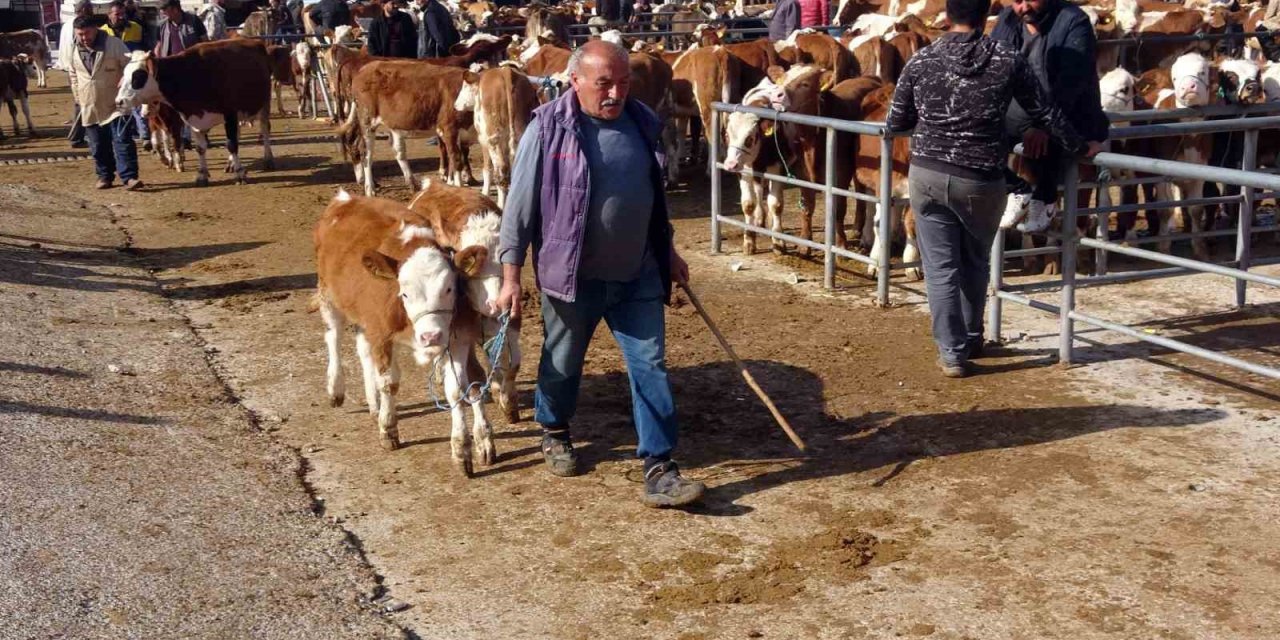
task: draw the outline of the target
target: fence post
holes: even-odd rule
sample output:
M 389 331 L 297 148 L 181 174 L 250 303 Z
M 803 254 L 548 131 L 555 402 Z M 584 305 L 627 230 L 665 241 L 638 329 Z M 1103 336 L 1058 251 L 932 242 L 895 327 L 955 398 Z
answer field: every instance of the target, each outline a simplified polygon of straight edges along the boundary
M 826 131 L 826 145 L 824 157 L 825 167 L 825 175 L 824 214 L 825 224 L 824 243 L 825 247 L 824 262 L 824 288 L 829 289 L 835 288 L 835 277 L 836 257 L 833 251 L 833 246 L 836 234 L 835 197 L 833 192 L 835 177 L 835 147 L 836 133 L 835 129 L 828 127 Z
M 1112 214 L 1094 214 L 1093 217 L 1096 225 L 1095 236 L 1099 241 L 1109 241 L 1109 221 Z M 1094 258 L 1094 275 L 1106 275 L 1108 271 L 1108 252 L 1103 249 L 1095 249 Z M 1098 184 L 1096 191 L 1097 195 L 1096 199 L 1098 207 L 1106 207 L 1112 205 L 1109 182 L 1105 184 L 1095 179 Z
M 877 304 L 883 308 L 889 305 L 889 287 L 892 238 L 893 192 L 892 194 L 893 139 L 887 129 L 881 132 L 880 149 L 879 213 L 880 217 L 876 231 L 880 240 L 880 255 L 874 257 L 878 263 L 877 282 Z
M 1239 208 L 1236 255 L 1236 268 L 1245 271 L 1249 270 L 1251 259 L 1252 224 L 1255 201 L 1255 191 L 1252 187 L 1242 186 L 1242 200 Z M 1244 140 L 1242 170 L 1251 171 L 1256 169 L 1257 146 L 1259 133 L 1257 129 L 1245 132 Z M 1235 299 L 1238 309 L 1247 305 L 1247 281 L 1236 279 L 1235 284 Z
M 711 116 L 711 133 L 708 152 L 709 156 L 708 160 L 711 176 L 711 252 L 718 255 L 721 251 L 720 217 L 721 213 L 721 175 L 717 165 L 721 135 L 720 128 L 721 112 L 713 106 Z M 695 156 L 699 141 L 695 141 L 693 146 Z M 679 157 L 672 160 L 679 163 Z
M 1061 233 L 1061 259 L 1060 263 L 1062 283 L 1060 311 L 1060 330 L 1059 363 L 1066 365 L 1072 364 L 1073 359 L 1074 326 L 1070 314 L 1074 311 L 1075 295 L 1075 282 L 1078 247 L 1078 200 L 1079 166 L 1073 159 L 1069 164 L 1065 179 L 1064 210 Z
M 1001 342 L 1002 300 L 998 295 L 1003 285 L 1004 243 L 1007 235 L 1004 228 L 998 226 L 991 250 L 989 280 L 987 295 L 987 318 L 985 332 L 988 341 L 997 343 Z

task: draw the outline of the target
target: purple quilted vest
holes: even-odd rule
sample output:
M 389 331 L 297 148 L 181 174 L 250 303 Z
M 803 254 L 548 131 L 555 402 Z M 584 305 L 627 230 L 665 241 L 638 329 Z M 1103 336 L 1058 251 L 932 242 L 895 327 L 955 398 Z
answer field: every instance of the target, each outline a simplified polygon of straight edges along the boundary
M 581 145 L 581 131 L 577 123 L 581 112 L 575 91 L 570 90 L 555 100 L 536 109 L 534 113 L 541 140 L 540 212 L 541 230 L 534 242 L 535 273 L 539 288 L 549 296 L 569 302 L 575 301 L 589 201 L 590 177 L 587 159 Z M 653 155 L 654 161 L 649 168 L 649 178 L 654 187 L 654 210 L 651 217 L 650 242 L 669 296 L 670 290 L 670 227 L 663 182 L 663 167 L 665 160 L 658 142 L 662 124 L 653 111 L 635 99 L 628 99 L 624 107 L 642 133 Z

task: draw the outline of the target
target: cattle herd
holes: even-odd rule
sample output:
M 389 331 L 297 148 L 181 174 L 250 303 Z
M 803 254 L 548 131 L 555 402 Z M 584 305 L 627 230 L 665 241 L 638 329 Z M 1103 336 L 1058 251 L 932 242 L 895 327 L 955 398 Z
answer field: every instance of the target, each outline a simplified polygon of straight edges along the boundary
M 233 39 L 201 44 L 168 59 L 138 53 L 125 71 L 116 102 L 122 108 L 145 107 L 152 125 L 155 151 L 166 165 L 184 170 L 179 129 L 190 126 L 199 156 L 197 185 L 209 184 L 207 133 L 219 123 L 226 129 L 229 173 L 242 183 L 248 174 L 239 156 L 241 123 L 252 125 L 263 143 L 263 169 L 271 169 L 271 97 L 282 114 L 281 88 L 296 90 L 299 116 L 314 106 L 312 77 L 325 79 L 340 148 L 365 196 L 338 192 L 314 229 L 319 283 L 314 305 L 324 319 L 329 356 L 327 391 L 335 407 L 345 399 L 338 343 L 346 325 L 354 326 L 368 405 L 387 447 L 397 447 L 395 400 L 399 375 L 391 343 L 405 341 L 423 366 L 435 362 L 452 412 L 454 461 L 470 473 L 473 457 L 486 465 L 494 459 L 493 440 L 474 381 L 487 380 L 507 417 L 517 419 L 513 379 L 519 364 L 518 319 L 508 325 L 494 318 L 501 276 L 495 249 L 515 148 L 535 109 L 566 84 L 575 24 L 588 23 L 596 8 L 591 0 L 549 6 L 499 7 L 489 2 L 447 2 L 465 39 L 441 59 L 410 60 L 372 57 L 363 51 L 357 23 L 289 45 L 271 44 L 268 13 L 254 13 Z M 764 23 L 769 7 L 738 2 L 732 4 L 664 5 L 613 30 L 591 19 L 595 35 L 629 49 L 633 95 L 664 119 L 669 181 L 678 180 L 683 163 L 706 167 L 713 102 L 728 102 L 846 120 L 883 121 L 899 74 L 911 56 L 943 32 L 945 0 L 842 0 L 833 15 L 839 28 L 797 31 L 784 41 L 730 39 L 732 27 Z M 1280 64 L 1266 64 L 1261 44 L 1251 38 L 1152 40 L 1125 50 L 1114 39 L 1257 31 L 1265 6 L 1192 0 L 1177 4 L 1140 0 L 1100 0 L 1083 7 L 1095 26 L 1100 95 L 1106 110 L 1164 109 L 1280 100 Z M 820 183 L 826 174 L 825 134 L 814 128 L 735 112 L 724 119 L 725 169 L 780 172 Z M 32 30 L 0 36 L 0 89 L 18 130 L 15 100 L 26 110 L 27 66 L 33 64 L 41 87 L 50 53 L 42 37 Z M 840 133 L 832 171 L 839 186 L 873 194 L 880 188 L 880 140 Z M 1206 164 L 1215 157 L 1212 134 L 1115 143 L 1118 152 Z M 740 182 L 741 211 L 752 225 L 782 229 L 783 185 L 742 174 Z M 404 180 L 417 193 L 409 205 L 377 197 L 373 161 L 378 130 L 385 129 Z M 855 199 L 853 223 L 845 225 L 846 199 L 836 198 L 839 244 L 875 253 L 882 242 L 863 203 Z M 417 181 L 410 168 L 407 140 L 414 137 L 437 139 L 441 179 Z M 1130 202 L 1200 198 L 1206 183 L 1185 179 L 1161 186 L 1124 189 Z M 1202 207 L 1148 213 L 1148 228 L 1167 236 L 1179 217 L 1192 232 L 1210 224 Z M 908 143 L 899 137 L 891 144 L 893 197 L 906 200 Z M 475 345 L 505 331 L 507 349 L 488 375 L 473 355 Z M 912 220 L 904 205 L 893 207 L 891 229 L 905 231 L 905 261 L 916 260 Z M 800 199 L 799 234 L 811 239 L 815 191 L 804 190 Z M 470 144 L 482 146 L 482 192 L 471 191 Z M 1273 162 L 1280 138 L 1264 131 L 1258 160 Z M 1118 233 L 1133 235 L 1137 214 L 1118 214 Z M 669 47 L 671 36 L 646 36 L 646 28 L 680 32 L 681 47 Z M 744 233 L 744 253 L 756 252 L 756 234 Z M 472 430 L 464 429 L 464 404 L 473 406 Z M 1197 257 L 1208 257 L 1204 239 L 1192 242 Z

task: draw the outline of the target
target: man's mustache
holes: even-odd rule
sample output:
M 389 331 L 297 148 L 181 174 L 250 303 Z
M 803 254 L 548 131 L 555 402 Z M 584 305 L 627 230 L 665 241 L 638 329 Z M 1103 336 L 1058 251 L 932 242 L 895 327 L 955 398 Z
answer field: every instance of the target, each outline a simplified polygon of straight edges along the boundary
M 620 100 L 612 98 L 606 98 L 601 104 L 602 107 L 613 107 L 618 106 L 622 103 Z

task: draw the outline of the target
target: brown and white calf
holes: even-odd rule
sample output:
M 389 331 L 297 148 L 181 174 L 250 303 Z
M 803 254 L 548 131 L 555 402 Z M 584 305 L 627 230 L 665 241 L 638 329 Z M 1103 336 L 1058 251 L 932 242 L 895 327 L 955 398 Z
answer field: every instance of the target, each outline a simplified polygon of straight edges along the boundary
M 313 229 L 318 285 L 312 306 L 322 314 L 328 357 L 326 388 L 332 406 L 341 406 L 345 398 L 345 382 L 341 359 L 341 339 L 346 326 L 355 328 L 357 353 L 362 367 L 365 392 L 370 413 L 376 415 L 382 447 L 392 450 L 399 447 L 396 406 L 400 374 L 394 351 L 396 342 L 409 346 L 418 365 L 429 366 L 442 361 L 446 399 L 452 406 L 451 450 L 453 461 L 469 476 L 472 472 L 472 444 L 481 464 L 491 464 L 496 457 L 491 428 L 484 414 L 482 400 L 472 404 L 473 421 L 470 433 L 465 427 L 464 398 L 469 382 L 466 362 L 479 336 L 478 317 L 458 292 L 458 271 L 466 273 L 477 265 L 461 253 L 452 260 L 436 242 L 429 222 L 400 203 L 386 199 L 357 197 L 340 190 Z
M 1157 109 L 1187 108 L 1210 105 L 1217 83 L 1212 76 L 1212 64 L 1198 53 L 1188 53 L 1178 57 L 1170 68 L 1144 74 L 1138 83 L 1145 102 Z M 1156 138 L 1141 146 L 1138 152 L 1149 157 L 1203 165 L 1208 164 L 1212 152 L 1213 136 L 1208 134 L 1194 134 Z M 1157 184 L 1155 196 L 1157 200 L 1167 202 L 1199 199 L 1203 197 L 1204 179 L 1175 179 Z M 1177 206 L 1177 214 L 1192 233 L 1203 231 L 1204 205 Z M 1163 209 L 1159 213 L 1159 236 L 1163 238 L 1172 231 L 1175 210 Z M 1208 260 L 1208 245 L 1203 238 L 1192 239 L 1193 252 L 1197 259 Z M 1169 254 L 1172 242 L 1166 239 L 1159 242 L 1159 251 Z M 1252 66 L 1256 84 L 1257 67 L 1248 62 L 1234 61 L 1242 65 Z M 1195 121 L 1203 118 L 1193 117 L 1182 121 Z
M 735 172 L 748 165 L 756 173 L 777 166 L 797 175 L 801 179 L 812 181 L 819 180 L 819 136 L 814 128 L 787 122 L 776 122 L 747 113 L 731 113 L 726 119 L 727 152 L 724 165 L 727 171 Z M 811 65 L 798 65 L 784 72 L 779 66 L 770 69 L 770 79 L 761 83 L 744 97 L 743 105 L 813 116 L 819 115 L 820 88 L 828 72 Z M 744 175 L 739 181 L 744 215 L 750 223 L 760 227 L 763 222 L 763 212 L 767 209 L 771 230 L 781 231 L 783 184 L 776 182 L 769 182 L 769 194 L 765 197 L 763 180 Z M 801 191 L 801 236 L 812 240 L 812 217 L 815 201 L 814 192 L 806 189 Z M 755 251 L 755 234 L 744 234 L 744 253 L 749 255 Z M 774 241 L 772 245 L 775 252 L 781 252 L 782 243 Z
M 467 188 L 451 186 L 437 180 L 423 179 L 422 189 L 410 203 L 409 208 L 429 221 L 439 245 L 456 253 L 455 262 L 474 265 L 464 276 L 465 286 L 462 290 L 471 308 L 481 316 L 483 337 L 491 339 L 502 328 L 497 320 L 498 300 L 502 285 L 503 272 L 497 253 L 501 223 L 501 210 L 492 200 Z M 519 341 L 521 324 L 518 317 L 512 319 L 507 329 L 501 362 L 489 362 L 490 368 L 499 367 L 503 374 L 493 380 L 493 395 L 510 423 L 519 421 L 515 382 L 521 362 Z
M 459 112 L 474 112 L 474 123 L 484 159 L 482 195 L 489 196 L 491 184 L 496 186 L 497 206 L 503 208 L 510 178 L 510 169 L 520 140 L 532 117 L 532 112 L 539 104 L 536 90 L 525 75 L 510 67 L 504 66 L 479 73 L 467 71 L 463 75 L 464 83 L 455 101 L 454 108 Z
M 238 183 L 247 182 L 247 173 L 240 160 L 240 117 L 259 119 L 263 148 L 263 166 L 270 170 L 274 164 L 270 144 L 270 101 L 273 70 L 272 59 L 264 42 L 237 38 L 199 44 L 179 54 L 165 58 L 156 58 L 148 54 L 137 55 L 125 68 L 116 101 L 118 107 L 131 109 L 142 105 L 163 102 L 173 107 L 191 129 L 198 153 L 199 165 L 196 185 L 208 185 L 209 177 L 206 156 L 208 148 L 208 132 L 221 123 L 225 128 L 229 156 L 228 170 L 234 172 Z
M 0 58 L 12 58 L 18 61 L 20 65 L 31 64 L 34 68 L 37 79 L 37 87 L 47 87 L 47 69 L 51 61 L 51 56 L 47 41 L 42 33 L 33 29 L 19 31 L 0 34 Z
M 884 238 L 877 232 L 881 216 L 886 214 L 879 204 L 875 204 L 875 214 L 869 220 L 863 212 L 864 203 L 858 201 L 855 205 L 855 232 L 862 228 L 859 235 L 864 243 L 867 235 L 874 232 L 874 239 L 869 255 L 876 258 L 881 254 L 883 243 L 891 243 L 901 227 L 905 230 L 904 262 L 914 262 L 920 258 L 915 238 L 914 219 L 907 202 L 891 204 L 890 238 Z M 880 139 L 876 137 L 862 136 L 857 147 L 854 183 L 858 191 L 864 193 L 879 193 L 882 157 Z M 909 198 L 908 166 L 910 157 L 909 137 L 899 136 L 894 138 L 891 147 L 891 197 L 895 200 Z M 864 96 L 862 108 L 863 120 L 881 122 L 886 120 L 896 85 L 886 84 Z M 907 270 L 907 276 L 918 281 L 924 276 L 918 267 Z M 867 275 L 876 276 L 879 268 L 869 265 Z
M 179 173 L 185 170 L 185 152 L 181 137 L 183 126 L 182 117 L 170 106 L 162 102 L 142 106 L 143 113 L 147 120 L 153 152 L 164 166 L 172 168 Z
M 27 123 L 29 136 L 35 136 L 35 128 L 30 115 L 28 95 L 28 79 L 24 70 L 19 62 L 11 59 L 0 59 L 0 98 L 7 104 L 13 123 L 15 136 L 20 135 L 20 130 L 17 115 L 17 104 L 20 104 Z M 0 128 L 0 138 L 3 138 L 3 130 Z
M 376 60 L 364 66 L 352 79 L 351 91 L 356 107 L 340 130 L 342 143 L 356 170 L 356 181 L 364 185 L 366 195 L 373 195 L 376 185 L 373 176 L 373 144 L 378 127 L 386 127 L 390 132 L 395 157 L 410 190 L 416 186 L 406 153 L 406 140 L 412 136 L 438 136 L 441 162 L 450 183 L 462 186 L 465 163 L 459 137 L 462 130 L 470 127 L 469 114 L 459 114 L 455 107 L 455 99 L 462 90 L 464 69 L 424 64 L 417 61 Z
M 672 65 L 673 75 L 672 87 L 673 107 L 673 118 L 678 135 L 677 158 L 684 158 L 684 132 L 692 118 L 698 118 L 706 141 L 710 144 L 711 128 L 711 104 L 717 101 L 729 103 L 736 100 L 738 95 L 739 62 L 724 46 L 690 49 L 681 54 Z M 695 156 L 699 155 L 695 147 Z

